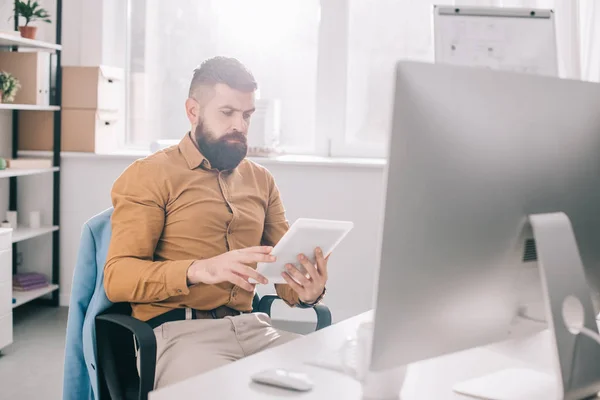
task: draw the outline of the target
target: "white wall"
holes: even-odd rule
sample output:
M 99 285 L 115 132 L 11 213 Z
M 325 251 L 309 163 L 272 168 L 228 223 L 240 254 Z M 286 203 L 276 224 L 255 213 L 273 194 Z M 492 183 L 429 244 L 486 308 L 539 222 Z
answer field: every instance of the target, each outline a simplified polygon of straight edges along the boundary
M 285 165 L 268 163 L 267 167 L 273 173 L 280 188 L 290 222 L 300 217 L 336 219 L 354 221 L 355 227 L 330 258 L 330 278 L 326 303 L 331 309 L 336 322 L 371 308 L 372 303 L 380 223 L 380 212 L 383 200 L 383 166 L 339 166 Z M 77 257 L 81 228 L 87 219 L 111 206 L 110 191 L 114 180 L 132 162 L 133 158 L 93 156 L 84 157 L 63 157 L 61 193 L 61 262 L 60 297 L 62 305 L 68 305 L 73 271 Z M 41 210 L 46 224 L 51 222 L 51 180 L 49 176 L 34 176 L 20 179 L 19 190 L 22 194 L 19 201 L 19 209 L 25 212 L 35 209 Z M 49 238 L 38 238 L 24 243 L 18 247 L 24 258 L 24 270 L 50 271 L 48 263 L 51 242 Z M 288 310 L 285 305 L 275 308 L 273 316 L 280 319 L 311 320 L 314 314 L 311 310 Z M 260 294 L 274 293 L 273 287 L 259 289 Z M 41 193 L 41 196 L 25 196 L 24 193 Z

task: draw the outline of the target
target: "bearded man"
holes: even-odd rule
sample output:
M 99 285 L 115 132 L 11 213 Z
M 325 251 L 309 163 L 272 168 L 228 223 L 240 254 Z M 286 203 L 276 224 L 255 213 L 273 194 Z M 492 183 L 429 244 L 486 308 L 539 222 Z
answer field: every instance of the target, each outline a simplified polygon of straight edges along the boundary
M 236 58 L 217 57 L 204 61 L 194 72 L 185 106 L 191 129 L 178 144 L 136 161 L 125 170 L 114 184 L 111 195 L 114 209 L 112 217 L 112 234 L 105 268 L 104 285 L 107 296 L 112 302 L 130 302 L 133 317 L 147 322 L 153 327 L 157 342 L 157 354 L 155 388 L 160 388 L 294 339 L 299 335 L 273 328 L 267 314 L 251 313 L 255 286 L 248 281 L 268 283 L 256 270 L 256 262 L 273 262 L 272 249 L 289 228 L 281 198 L 273 177 L 267 169 L 247 159 L 247 133 L 255 105 L 256 82 L 252 74 Z M 297 256 L 307 273 L 302 273 L 291 264 L 283 275 L 287 284 L 276 284 L 277 294 L 289 305 L 295 307 L 311 307 L 323 298 L 327 276 L 327 262 L 320 249 L 315 249 L 316 265 L 311 264 L 305 255 Z

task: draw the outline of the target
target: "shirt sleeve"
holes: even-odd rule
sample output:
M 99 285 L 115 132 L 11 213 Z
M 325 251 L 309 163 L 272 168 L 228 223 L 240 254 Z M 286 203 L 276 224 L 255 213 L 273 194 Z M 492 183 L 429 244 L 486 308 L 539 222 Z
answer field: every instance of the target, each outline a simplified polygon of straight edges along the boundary
M 269 189 L 269 198 L 262 241 L 263 245 L 275 246 L 284 235 L 290 227 L 285 215 L 285 211 L 278 188 L 271 174 L 267 172 Z M 299 298 L 297 293 L 287 284 L 275 284 L 276 293 L 286 303 L 291 306 L 295 306 L 299 304 Z
M 168 201 L 168 191 L 160 167 L 146 161 L 135 161 L 114 183 L 111 195 L 114 209 L 111 222 L 112 232 L 104 274 L 104 286 L 108 298 L 113 302 L 149 303 L 162 301 L 170 297 L 189 293 L 187 282 L 187 270 L 195 260 L 159 261 L 154 260 L 155 249 L 164 227 L 166 205 Z

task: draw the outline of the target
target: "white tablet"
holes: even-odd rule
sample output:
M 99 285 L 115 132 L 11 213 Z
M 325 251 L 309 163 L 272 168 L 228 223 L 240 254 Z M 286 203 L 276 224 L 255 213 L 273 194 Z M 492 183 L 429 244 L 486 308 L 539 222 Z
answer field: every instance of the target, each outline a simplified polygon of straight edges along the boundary
M 285 264 L 292 264 L 300 268 L 301 266 L 297 259 L 298 254 L 303 254 L 314 264 L 316 263 L 314 252 L 317 247 L 321 248 L 326 258 L 343 239 L 353 227 L 353 223 L 346 221 L 337 221 L 314 219 L 301 218 L 296 220 L 283 237 L 274 248 L 271 254 L 277 256 L 277 261 L 272 263 L 258 263 L 257 267 L 257 271 L 266 277 L 270 283 L 286 283 L 281 275 L 285 270 Z M 253 280 L 250 280 L 251 283 L 258 283 Z

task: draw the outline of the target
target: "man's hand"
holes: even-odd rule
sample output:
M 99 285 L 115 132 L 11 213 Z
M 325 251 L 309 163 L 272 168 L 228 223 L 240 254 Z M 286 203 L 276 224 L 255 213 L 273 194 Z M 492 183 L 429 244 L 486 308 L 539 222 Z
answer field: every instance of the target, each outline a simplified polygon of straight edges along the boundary
M 243 289 L 252 292 L 255 285 L 248 282 L 249 277 L 264 284 L 268 283 L 268 280 L 254 269 L 246 265 L 259 262 L 273 262 L 277 259 L 269 253 L 274 249 L 269 246 L 258 246 L 238 250 L 234 250 L 209 259 L 195 261 L 188 270 L 187 275 L 188 281 L 191 285 L 199 283 L 212 284 L 216 284 L 224 282 L 230 282 Z
M 322 249 L 318 248 L 315 250 L 316 268 L 308 259 L 305 255 L 301 254 L 298 256 L 298 260 L 305 269 L 308 276 L 291 264 L 286 264 L 286 268 L 287 272 L 282 273 L 283 277 L 293 290 L 297 292 L 300 300 L 305 303 L 310 304 L 314 303 L 322 294 L 327 280 L 327 259 L 323 257 Z

